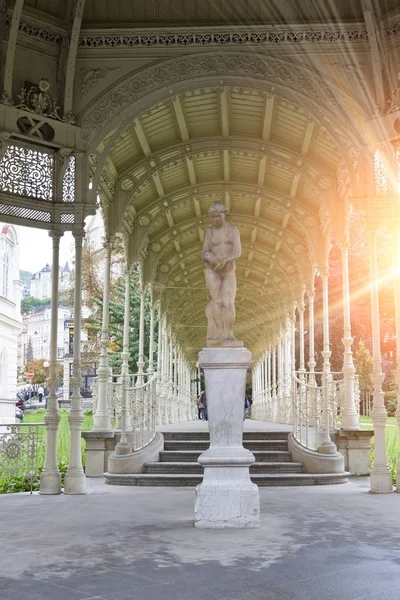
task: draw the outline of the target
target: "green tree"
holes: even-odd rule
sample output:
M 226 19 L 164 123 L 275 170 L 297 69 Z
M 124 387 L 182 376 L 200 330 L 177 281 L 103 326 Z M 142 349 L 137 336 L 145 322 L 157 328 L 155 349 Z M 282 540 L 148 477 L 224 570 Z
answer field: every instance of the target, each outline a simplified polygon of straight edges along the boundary
M 26 315 L 32 313 L 37 313 L 45 309 L 51 307 L 51 298 L 40 299 L 32 296 L 29 296 L 22 299 L 21 304 L 21 314 Z
M 354 363 L 359 379 L 359 386 L 361 394 L 371 393 L 373 389 L 373 383 L 371 377 L 373 366 L 373 359 L 371 354 L 364 341 L 361 339 L 358 344 L 354 353 Z
M 28 341 L 26 352 L 26 361 L 27 363 L 33 360 L 33 348 L 31 336 L 29 336 Z
M 89 245 L 85 245 L 83 254 L 82 269 L 82 296 L 84 305 L 91 310 L 85 324 L 88 334 L 88 341 L 84 346 L 82 354 L 82 365 L 84 369 L 88 370 L 92 364 L 99 361 L 103 303 L 103 288 L 99 268 L 99 252 Z M 120 371 L 122 361 L 121 356 L 123 341 L 124 309 L 125 297 L 125 282 L 122 269 L 117 266 L 123 262 L 123 251 L 121 239 L 116 237 L 112 253 L 112 265 L 117 268 L 112 269 L 110 291 L 110 316 L 109 333 L 110 337 L 109 352 L 109 363 L 115 373 Z M 140 291 L 140 275 L 137 267 L 132 270 L 130 291 L 129 348 L 130 353 L 129 360 L 130 372 L 136 372 L 139 350 Z M 144 348 L 145 370 L 148 363 L 150 320 L 150 297 L 147 293 L 145 308 L 145 331 Z M 155 354 L 157 351 L 158 324 L 155 318 L 154 346 Z M 66 296 L 73 294 L 73 290 L 69 290 Z

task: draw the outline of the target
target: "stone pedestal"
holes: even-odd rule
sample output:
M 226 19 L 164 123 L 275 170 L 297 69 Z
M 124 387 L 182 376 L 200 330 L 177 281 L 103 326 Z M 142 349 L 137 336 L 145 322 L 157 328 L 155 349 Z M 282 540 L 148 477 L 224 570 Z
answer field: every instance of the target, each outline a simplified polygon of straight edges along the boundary
M 371 449 L 371 444 L 370 439 L 374 434 L 374 430 L 338 430 L 336 438 L 336 442 L 339 452 L 343 455 L 345 470 L 350 472 L 351 475 L 361 476 L 362 475 L 370 475 L 371 469 L 371 459 L 370 455 Z
M 199 365 L 204 370 L 210 439 L 210 447 L 199 458 L 199 463 L 204 466 L 204 480 L 196 489 L 195 514 L 195 526 L 199 528 L 254 528 L 260 526 L 260 504 L 258 487 L 250 481 L 249 467 L 255 460 L 253 454 L 242 446 L 246 371 L 251 363 L 251 354 L 246 348 L 206 348 L 199 353 Z

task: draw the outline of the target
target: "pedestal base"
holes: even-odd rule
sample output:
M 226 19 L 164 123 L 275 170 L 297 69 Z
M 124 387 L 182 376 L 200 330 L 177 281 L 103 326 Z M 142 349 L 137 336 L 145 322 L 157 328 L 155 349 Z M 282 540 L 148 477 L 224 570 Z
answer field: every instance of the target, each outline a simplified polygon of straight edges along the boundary
M 254 528 L 260 526 L 260 503 L 258 487 L 250 481 L 249 467 L 255 460 L 253 454 L 242 446 L 246 372 L 251 362 L 251 354 L 246 348 L 206 348 L 200 353 L 199 363 L 204 372 L 206 397 L 210 435 L 210 448 L 199 457 L 199 463 L 204 466 L 204 481 L 196 488 L 195 517 L 194 525 L 198 528 Z
M 209 481 L 205 481 L 196 487 L 195 516 L 195 528 L 260 528 L 260 501 L 258 487 L 249 480 L 249 466 L 245 467 L 205 467 Z

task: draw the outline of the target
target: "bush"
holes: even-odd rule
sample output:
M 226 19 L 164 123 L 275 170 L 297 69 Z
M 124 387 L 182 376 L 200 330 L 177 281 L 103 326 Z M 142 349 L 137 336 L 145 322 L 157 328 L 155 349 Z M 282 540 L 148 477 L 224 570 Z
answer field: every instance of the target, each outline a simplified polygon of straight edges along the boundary
M 393 390 L 392 391 L 386 392 L 385 393 L 384 400 L 386 409 L 388 413 L 388 416 L 391 417 L 395 416 L 395 414 L 397 407 L 397 391 Z

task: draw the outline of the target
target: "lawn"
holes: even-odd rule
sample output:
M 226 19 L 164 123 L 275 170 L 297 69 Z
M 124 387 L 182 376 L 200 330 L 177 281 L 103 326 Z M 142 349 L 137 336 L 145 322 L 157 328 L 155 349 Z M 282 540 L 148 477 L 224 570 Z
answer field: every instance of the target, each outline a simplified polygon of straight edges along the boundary
M 17 492 L 38 490 L 40 482 L 40 474 L 43 470 L 45 459 L 45 428 L 40 428 L 41 439 L 38 446 L 35 450 L 35 456 L 37 456 L 37 462 L 33 463 L 29 457 L 29 450 L 25 453 L 21 453 L 17 459 L 10 462 L 5 457 L 2 472 L 0 472 L 0 494 L 5 493 L 13 493 Z M 57 444 L 58 450 L 58 466 L 63 480 L 68 467 L 70 448 L 70 432 L 68 420 L 69 412 L 65 409 L 60 409 L 60 423 L 59 423 Z M 33 412 L 26 412 L 23 421 L 24 424 L 44 424 L 45 408 L 40 408 Z M 91 430 L 93 421 L 91 409 L 84 412 L 83 430 Z M 82 438 L 81 443 L 83 465 L 85 465 L 85 450 L 86 442 Z
M 390 469 L 391 469 L 393 482 L 395 485 L 395 477 L 398 461 L 400 447 L 399 446 L 399 438 L 396 417 L 387 417 L 386 436 L 386 440 L 387 458 Z M 370 417 L 360 416 L 360 422 L 362 429 L 369 430 L 373 429 L 372 419 Z M 374 454 L 374 439 L 372 436 L 371 441 L 372 448 L 371 451 L 371 459 L 373 462 Z
M 58 431 L 58 461 L 64 463 L 69 463 L 70 439 L 70 432 L 68 420 L 69 412 L 67 409 L 59 409 L 60 421 Z M 44 423 L 44 416 L 46 411 L 43 407 L 32 412 L 26 412 L 23 421 L 24 424 L 31 423 Z M 82 427 L 83 431 L 91 430 L 93 422 L 92 411 L 89 410 L 84 412 L 84 421 Z M 86 442 L 82 438 L 82 455 L 84 460 Z

